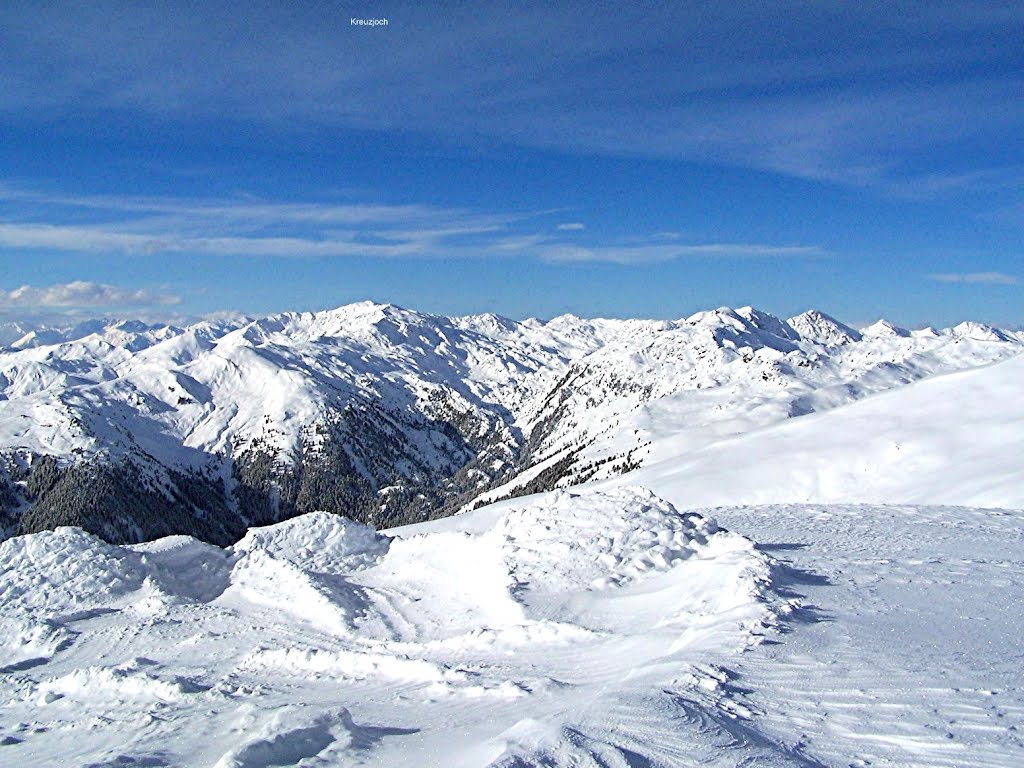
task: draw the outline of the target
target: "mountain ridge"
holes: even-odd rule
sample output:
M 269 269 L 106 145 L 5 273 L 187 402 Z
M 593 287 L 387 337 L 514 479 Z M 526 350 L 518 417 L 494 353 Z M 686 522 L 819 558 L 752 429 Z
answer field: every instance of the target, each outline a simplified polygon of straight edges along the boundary
M 224 545 L 240 537 L 247 528 L 321 508 L 382 527 L 444 515 L 498 498 L 600 479 L 658 460 L 657 436 L 671 431 L 679 444 L 696 447 L 767 424 L 834 407 L 929 376 L 993 362 L 1020 352 L 1024 335 L 968 322 L 933 334 L 912 333 L 880 321 L 863 335 L 815 309 L 786 321 L 751 307 L 719 308 L 676 320 L 558 318 L 515 322 L 492 314 L 446 317 L 369 301 L 318 312 L 288 312 L 256 318 L 205 321 L 185 327 L 118 321 L 76 339 L 0 352 L 0 455 L 4 466 L 1 495 L 5 535 L 74 523 L 117 543 L 186 532 Z M 86 497 L 89 484 L 104 491 L 99 501 Z

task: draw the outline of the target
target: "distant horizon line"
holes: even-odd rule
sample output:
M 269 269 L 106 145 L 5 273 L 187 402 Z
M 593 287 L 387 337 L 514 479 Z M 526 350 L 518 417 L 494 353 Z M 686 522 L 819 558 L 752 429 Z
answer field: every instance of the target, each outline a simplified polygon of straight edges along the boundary
M 216 310 L 208 313 L 171 315 L 165 313 L 141 311 L 137 313 L 116 311 L 91 313 L 77 310 L 68 314 L 39 312 L 21 314 L 0 309 L 0 326 L 27 326 L 25 336 L 35 331 L 52 330 L 72 330 L 78 326 L 103 323 L 105 329 L 132 322 L 139 322 L 151 327 L 171 327 L 186 328 L 200 324 L 221 321 L 243 325 L 283 315 L 325 314 L 362 306 L 385 309 L 391 308 L 423 317 L 462 319 L 478 317 L 491 317 L 517 324 L 534 321 L 545 325 L 566 318 L 589 321 L 627 322 L 638 321 L 676 323 L 689 321 L 700 315 L 719 312 L 742 313 L 746 310 L 771 317 L 788 325 L 792 320 L 814 313 L 858 332 L 875 325 L 886 324 L 903 331 L 951 330 L 965 323 L 1012 332 L 1024 330 L 1024 324 L 997 324 L 967 319 L 951 325 L 898 323 L 882 317 L 872 321 L 847 322 L 817 307 L 812 307 L 793 315 L 785 316 L 748 304 L 737 306 L 721 305 L 698 310 L 685 315 L 666 317 L 634 315 L 582 315 L 572 311 L 549 316 L 530 315 L 518 318 L 491 310 L 477 312 L 449 314 L 416 309 L 399 303 L 368 298 L 337 305 L 314 309 L 289 309 L 266 312 L 247 312 L 239 310 Z

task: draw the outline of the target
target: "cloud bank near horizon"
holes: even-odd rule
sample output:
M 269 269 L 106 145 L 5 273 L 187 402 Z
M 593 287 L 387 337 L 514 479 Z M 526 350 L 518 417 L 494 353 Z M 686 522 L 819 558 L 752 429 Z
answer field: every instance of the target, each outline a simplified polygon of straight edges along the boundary
M 147 289 L 133 289 L 86 281 L 69 282 L 38 287 L 26 284 L 8 291 L 0 290 L 0 312 L 16 310 L 111 308 L 132 308 L 156 306 L 173 307 L 181 302 L 181 296 L 167 293 L 156 293 Z

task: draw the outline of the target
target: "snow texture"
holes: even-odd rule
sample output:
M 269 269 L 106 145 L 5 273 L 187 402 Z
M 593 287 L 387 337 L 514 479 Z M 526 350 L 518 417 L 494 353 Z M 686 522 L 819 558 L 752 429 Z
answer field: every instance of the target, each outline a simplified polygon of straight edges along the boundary
M 233 548 L 225 551 L 181 536 L 124 548 L 70 528 L 18 537 L 0 544 L 0 574 L 5 648 L 13 659 L 0 676 L 2 755 L 10 765 L 153 765 L 240 766 L 368 764 L 505 765 L 572 761 L 587 753 L 623 756 L 636 752 L 635 737 L 608 732 L 610 709 L 629 712 L 668 732 L 677 717 L 664 690 L 702 689 L 717 660 L 757 643 L 786 604 L 770 595 L 770 561 L 747 541 L 698 514 L 684 514 L 641 488 L 581 496 L 565 493 L 437 522 L 429 531 L 405 530 L 390 538 L 333 515 L 312 514 L 251 532 Z M 644 714 L 652 699 L 665 699 L 665 711 Z

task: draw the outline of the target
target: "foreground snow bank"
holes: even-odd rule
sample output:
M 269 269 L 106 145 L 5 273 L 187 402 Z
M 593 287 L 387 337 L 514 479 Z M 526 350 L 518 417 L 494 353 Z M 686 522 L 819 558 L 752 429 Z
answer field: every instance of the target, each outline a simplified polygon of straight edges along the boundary
M 508 510 L 495 528 L 496 534 L 503 537 L 512 572 L 521 581 L 553 591 L 570 587 L 574 589 L 599 588 L 624 584 L 647 572 L 667 569 L 675 562 L 692 556 L 708 544 L 708 539 L 719 530 L 715 521 L 697 514 L 682 515 L 670 504 L 642 488 L 628 488 L 623 491 L 591 495 L 557 492 L 525 508 Z
M 627 756 L 635 751 L 614 731 L 624 709 L 649 722 L 664 719 L 665 691 L 704 690 L 716 676 L 714 658 L 749 646 L 771 621 L 768 560 L 748 542 L 697 513 L 682 514 L 644 489 L 632 488 L 582 495 L 560 492 L 385 535 L 342 518 L 317 513 L 251 532 L 226 551 L 181 536 L 132 547 L 115 547 L 73 528 L 26 536 L 0 543 L 0 615 L 4 660 L 0 699 L 10 703 L 0 716 L 2 761 L 27 766 L 53 763 L 251 766 L 336 763 L 483 765 L 578 759 L 579 744 L 594 745 L 594 754 Z M 659 739 L 679 739 L 667 725 Z
M 261 551 L 278 559 L 287 561 L 308 571 L 321 572 L 346 572 L 363 568 L 373 563 L 387 552 L 389 539 L 375 531 L 372 527 L 324 512 L 314 512 L 279 524 L 250 529 L 243 539 L 233 546 L 231 550 L 243 556 Z

